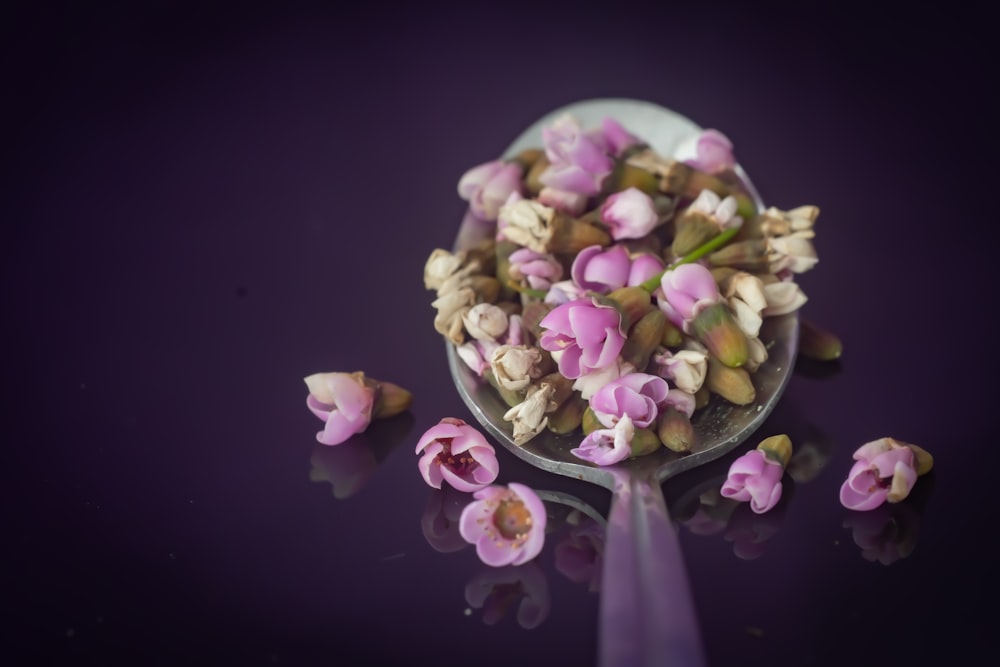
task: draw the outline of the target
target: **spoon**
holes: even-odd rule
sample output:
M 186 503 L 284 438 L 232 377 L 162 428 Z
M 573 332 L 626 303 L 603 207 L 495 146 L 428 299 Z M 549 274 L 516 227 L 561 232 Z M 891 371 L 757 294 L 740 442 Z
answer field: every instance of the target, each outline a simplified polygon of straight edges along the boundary
M 692 417 L 698 451 L 682 455 L 666 449 L 608 466 L 595 466 L 569 453 L 582 440 L 582 433 L 558 435 L 545 430 L 520 447 L 513 442 L 512 424 L 502 418 L 509 408 L 496 391 L 460 360 L 453 344 L 447 342 L 447 356 L 452 379 L 468 408 L 487 431 L 516 456 L 544 470 L 600 485 L 612 491 L 602 576 L 599 629 L 599 664 L 605 667 L 624 667 L 633 665 L 697 667 L 706 664 L 696 613 L 677 536 L 668 514 L 661 485 L 667 479 L 726 454 L 748 438 L 763 423 L 776 404 L 787 383 L 797 350 L 798 322 L 796 313 L 765 318 L 759 336 L 768 350 L 768 360 L 752 375 L 757 399 L 749 406 L 736 406 L 716 396 Z M 570 113 L 585 127 L 596 127 L 604 117 L 611 116 L 661 155 L 671 157 L 679 144 L 702 129 L 694 122 L 670 110 L 645 101 L 617 98 L 583 100 L 554 110 L 525 130 L 508 148 L 504 157 L 512 157 L 524 149 L 542 146 L 541 130 L 563 114 Z M 467 216 L 458 234 L 454 250 L 463 250 L 495 230 Z M 734 168 L 761 211 L 765 206 L 740 166 Z

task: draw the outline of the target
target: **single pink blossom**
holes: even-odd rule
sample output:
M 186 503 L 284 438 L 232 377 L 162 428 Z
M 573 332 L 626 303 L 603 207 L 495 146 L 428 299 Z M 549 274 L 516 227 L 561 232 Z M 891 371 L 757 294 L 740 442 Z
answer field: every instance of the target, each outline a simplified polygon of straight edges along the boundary
M 687 263 L 665 272 L 661 278 L 662 297 L 657 299 L 658 305 L 672 323 L 681 328 L 692 321 L 704 309 L 722 300 L 716 281 L 709 269 L 698 263 Z
M 886 502 L 899 502 L 908 496 L 917 479 L 916 461 L 913 450 L 907 445 L 892 438 L 881 438 L 863 445 L 853 454 L 855 462 L 840 490 L 840 502 L 849 509 L 863 511 L 871 510 Z
M 441 422 L 426 431 L 416 445 L 416 453 L 422 455 L 417 465 L 427 484 L 434 488 L 442 489 L 442 482 L 446 482 L 456 490 L 470 492 L 484 488 L 495 480 L 500 469 L 494 449 L 480 432 L 459 418 L 443 418 Z
M 551 126 L 543 128 L 542 137 L 546 156 L 550 164 L 540 177 L 541 183 L 550 187 L 587 196 L 593 196 L 600 192 L 606 177 L 612 172 L 614 164 L 601 142 L 584 132 L 577 121 L 572 116 L 566 115 L 555 120 Z
M 307 398 L 307 407 L 312 413 L 325 422 L 324 430 L 316 434 L 317 440 L 326 445 L 338 445 L 356 433 L 364 431 L 371 421 L 375 395 L 374 389 L 364 383 L 363 374 L 334 372 L 313 374 L 304 379 L 309 391 Z
M 692 148 L 694 156 L 683 160 L 684 163 L 701 171 L 714 174 L 729 170 L 735 166 L 735 161 L 732 142 L 724 134 L 714 129 L 705 129 L 694 139 Z
M 658 255 L 648 252 L 641 252 L 631 257 L 631 263 L 628 277 L 626 283 L 627 286 L 639 286 L 643 283 L 662 273 L 666 266 L 664 262 Z
M 634 437 L 635 429 L 630 417 L 626 414 L 619 419 L 613 428 L 594 430 L 583 439 L 578 447 L 570 450 L 571 454 L 583 460 L 602 466 L 610 465 L 624 460 L 630 456 L 632 449 L 631 444 Z
M 727 478 L 721 488 L 721 496 L 744 502 L 749 501 L 751 509 L 758 514 L 766 512 L 774 507 L 780 499 L 782 492 L 781 480 L 785 467 L 779 462 L 769 457 L 759 449 L 754 449 L 735 460 L 729 470 Z
M 501 206 L 505 204 L 512 194 L 520 191 L 523 169 L 518 163 L 495 160 L 474 167 L 463 174 L 458 185 L 458 193 L 461 198 L 469 202 L 470 209 L 475 216 L 482 220 L 496 220 Z
M 621 245 L 613 245 L 607 249 L 596 244 L 582 249 L 576 256 L 571 266 L 571 275 L 573 280 L 581 289 L 602 294 L 607 294 L 626 285 L 629 276 L 631 263 L 627 249 Z
M 553 358 L 557 358 L 559 373 L 570 379 L 575 379 L 588 372 L 603 368 L 615 362 L 624 345 L 626 337 L 622 329 L 621 314 L 614 306 L 599 304 L 594 298 L 584 298 L 558 305 L 541 320 L 540 326 L 543 330 L 539 340 L 539 346 L 553 353 Z
M 611 235 L 614 240 L 640 238 L 650 233 L 659 224 L 659 218 L 653 201 L 649 195 L 633 186 L 622 191 L 611 194 L 600 207 L 600 221 L 607 226 Z
M 547 518 L 544 503 L 532 489 L 521 484 L 512 482 L 506 487 L 499 485 L 488 486 L 473 493 L 475 500 L 464 508 L 459 521 L 461 535 L 468 543 L 476 545 L 477 555 L 485 564 L 495 567 L 523 564 L 538 556 L 544 543 Z
M 598 390 L 590 399 L 589 404 L 598 420 L 607 428 L 612 428 L 626 414 L 637 428 L 647 428 L 655 422 L 659 413 L 659 407 L 667 399 L 669 388 L 667 382 L 661 377 L 640 372 L 633 372 L 610 382 Z
M 641 143 L 640 139 L 628 131 L 615 119 L 611 117 L 604 117 L 601 122 L 599 130 L 590 133 L 598 143 L 602 145 L 606 152 L 614 156 L 619 157 L 628 149 Z
M 537 252 L 527 247 L 522 247 L 509 254 L 509 276 L 516 281 L 524 280 L 530 288 L 538 290 L 547 290 L 562 278 L 563 270 L 562 264 L 551 254 Z

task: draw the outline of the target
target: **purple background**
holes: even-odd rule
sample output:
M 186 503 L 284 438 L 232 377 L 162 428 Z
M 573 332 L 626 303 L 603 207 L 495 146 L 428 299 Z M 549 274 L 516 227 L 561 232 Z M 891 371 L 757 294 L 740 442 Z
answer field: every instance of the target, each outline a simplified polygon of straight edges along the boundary
M 261 9 L 161 2 L 115 11 L 17 4 L 2 23 L 6 126 L 2 251 L 4 482 L 5 647 L 25 664 L 594 664 L 599 596 L 554 568 L 555 532 L 538 559 L 552 608 L 538 628 L 520 628 L 512 609 L 492 626 L 464 600 L 465 584 L 485 571 L 471 548 L 439 554 L 421 531 L 424 506 L 439 501 L 418 475 L 412 449 L 420 433 L 446 415 L 472 419 L 452 386 L 421 270 L 431 249 L 449 246 L 464 209 L 454 188 L 464 169 L 499 155 L 519 132 L 552 108 L 590 97 L 645 98 L 726 133 L 766 202 L 784 208 L 816 203 L 819 265 L 799 281 L 810 298 L 802 315 L 839 333 L 846 347 L 840 364 L 799 370 L 762 434 L 788 432 L 795 443 L 822 443 L 830 458 L 814 480 L 798 485 L 785 476 L 786 500 L 766 519 L 777 527 L 754 559 L 739 558 L 730 539 L 679 530 L 711 664 L 900 665 L 985 651 L 995 626 L 996 576 L 990 553 L 995 465 L 993 291 L 993 112 L 983 16 L 926 14 L 914 6 L 886 15 L 841 3 L 822 10 L 790 2 L 694 8 L 669 2 L 554 7 L 506 2 L 448 11 L 419 7 Z M 920 444 L 936 455 L 936 469 L 890 517 L 918 535 L 912 554 L 888 566 L 863 560 L 836 496 L 857 445 L 887 435 Z M 413 390 L 413 410 L 338 449 L 314 441 L 320 423 L 305 409 L 305 374 L 360 369 Z M 501 479 L 571 493 L 606 511 L 607 491 L 540 473 L 501 450 Z M 664 487 L 676 517 L 701 490 L 716 486 L 741 449 Z M 309 478 L 316 465 L 334 473 L 335 484 Z

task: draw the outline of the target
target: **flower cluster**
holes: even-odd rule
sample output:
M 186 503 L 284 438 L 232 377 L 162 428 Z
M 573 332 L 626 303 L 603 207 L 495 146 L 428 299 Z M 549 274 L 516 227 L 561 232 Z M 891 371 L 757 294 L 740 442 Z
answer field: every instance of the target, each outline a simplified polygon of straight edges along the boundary
M 460 178 L 459 190 L 477 221 L 496 221 L 480 244 L 452 252 L 436 248 L 425 265 L 425 286 L 436 291 L 434 328 L 455 345 L 460 358 L 504 398 L 515 444 L 522 445 L 543 431 L 581 434 L 573 455 L 600 466 L 667 448 L 680 454 L 698 450 L 692 419 L 715 396 L 738 405 L 751 405 L 757 396 L 752 375 L 768 358 L 767 344 L 759 338 L 764 318 L 796 311 L 806 300 L 794 277 L 816 265 L 813 225 L 819 212 L 815 206 L 760 210 L 739 176 L 730 141 L 716 130 L 705 130 L 681 146 L 686 155 L 662 156 L 611 117 L 589 131 L 567 114 L 542 130 L 542 146 L 522 152 L 513 158 L 475 167 Z

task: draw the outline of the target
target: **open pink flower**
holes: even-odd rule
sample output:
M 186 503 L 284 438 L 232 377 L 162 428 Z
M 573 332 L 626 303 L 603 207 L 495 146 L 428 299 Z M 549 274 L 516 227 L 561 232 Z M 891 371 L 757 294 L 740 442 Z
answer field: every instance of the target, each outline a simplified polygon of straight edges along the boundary
M 601 222 L 608 226 L 612 238 L 616 240 L 640 238 L 647 235 L 657 226 L 659 219 L 654 203 L 650 196 L 637 188 L 631 187 L 622 191 L 610 194 L 601 206 L 600 213 Z
M 497 220 L 499 209 L 515 191 L 519 193 L 523 169 L 518 163 L 495 160 L 474 167 L 463 174 L 458 185 L 458 195 L 469 202 L 471 212 L 480 220 Z
M 758 449 L 754 449 L 735 460 L 729 470 L 727 478 L 721 489 L 721 496 L 744 502 L 749 501 L 752 510 L 759 514 L 772 509 L 780 499 L 782 492 L 781 479 L 785 470 L 780 461 L 774 460 Z
M 473 493 L 475 500 L 463 509 L 459 522 L 460 533 L 467 542 L 475 545 L 479 558 L 488 565 L 496 567 L 525 564 L 539 554 L 544 543 L 547 518 L 544 503 L 533 490 L 526 486 L 512 482 L 506 487 L 500 485 L 488 486 Z
M 325 422 L 325 428 L 315 436 L 319 442 L 328 445 L 338 445 L 354 434 L 364 431 L 371 421 L 375 395 L 374 389 L 364 383 L 364 374 L 333 372 L 312 374 L 304 379 L 309 391 L 307 398 L 307 406 L 312 413 Z
M 573 280 L 580 288 L 602 294 L 607 294 L 624 286 L 627 282 L 630 274 L 631 262 L 627 249 L 621 245 L 614 245 L 606 249 L 598 245 L 594 245 L 582 249 L 576 256 L 571 266 L 571 275 Z
M 607 428 L 612 428 L 623 416 L 628 415 L 635 427 L 644 428 L 651 426 L 655 422 L 659 412 L 659 406 L 667 399 L 669 387 L 666 381 L 661 377 L 640 372 L 633 372 L 610 382 L 598 390 L 590 399 L 589 404 L 598 420 Z
M 687 263 L 665 272 L 661 278 L 662 298 L 658 298 L 658 305 L 672 323 L 681 328 L 687 325 L 705 308 L 722 300 L 716 281 L 709 269 L 700 264 Z
M 840 490 L 840 499 L 842 504 L 849 509 L 863 511 L 874 509 L 884 502 L 898 502 L 906 498 L 916 481 L 918 474 L 914 451 L 906 444 L 891 438 L 881 438 L 863 445 L 853 454 L 855 462 Z
M 470 492 L 484 488 L 495 480 L 500 469 L 494 449 L 479 431 L 457 418 L 443 418 L 440 423 L 427 430 L 417 443 L 416 454 L 422 454 L 418 467 L 427 484 L 434 488 L 442 489 L 442 482 L 446 482 L 456 490 Z
M 571 454 L 581 459 L 601 466 L 612 465 L 628 458 L 632 451 L 632 443 L 635 433 L 635 429 L 630 417 L 626 414 L 619 419 L 613 428 L 594 430 L 583 439 L 578 447 L 570 450 Z
M 556 119 L 551 126 L 543 128 L 542 137 L 546 156 L 550 164 L 539 178 L 544 185 L 560 190 L 590 196 L 599 193 L 605 179 L 613 171 L 614 164 L 601 142 L 583 131 L 576 119 L 567 114 Z
M 562 264 L 551 254 L 537 252 L 527 247 L 522 247 L 509 254 L 509 274 L 512 279 L 519 281 L 525 281 L 530 288 L 538 290 L 547 290 L 562 278 L 563 272 Z
M 621 327 L 621 315 L 614 306 L 600 304 L 593 298 L 582 298 L 559 305 L 549 312 L 539 323 L 543 330 L 539 340 L 539 346 L 553 353 L 553 358 L 557 360 L 559 372 L 568 379 L 575 379 L 586 373 L 603 368 L 615 362 L 624 345 L 626 337 Z

